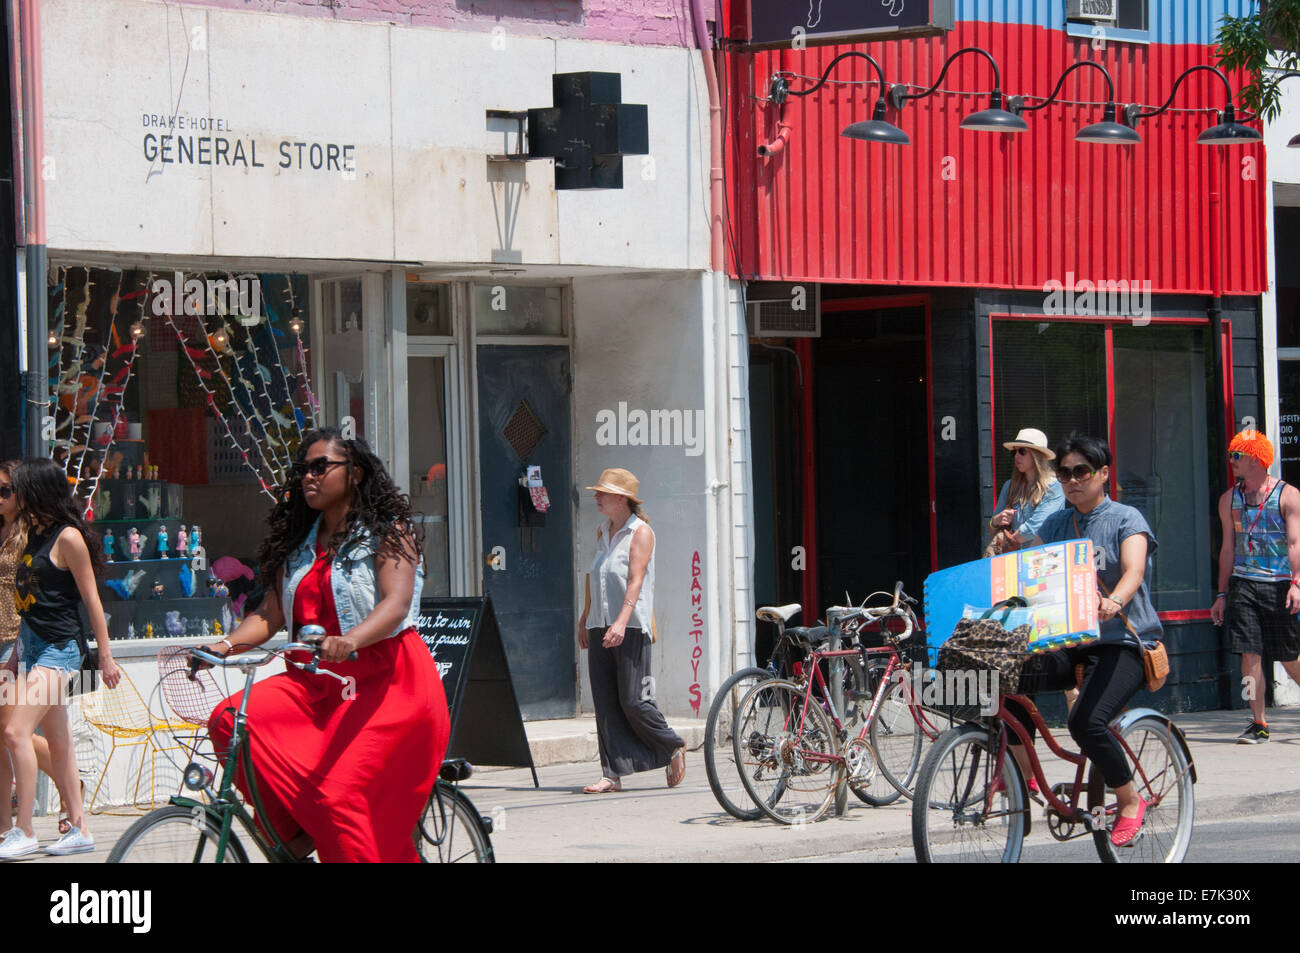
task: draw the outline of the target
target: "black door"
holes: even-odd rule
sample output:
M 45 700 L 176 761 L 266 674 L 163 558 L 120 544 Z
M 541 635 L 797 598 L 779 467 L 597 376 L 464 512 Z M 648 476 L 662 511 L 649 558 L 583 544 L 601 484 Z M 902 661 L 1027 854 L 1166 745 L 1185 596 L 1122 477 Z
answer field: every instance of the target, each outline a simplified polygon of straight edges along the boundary
M 516 692 L 525 719 L 567 718 L 576 712 L 573 532 L 568 351 L 566 347 L 493 345 L 477 348 L 483 549 L 489 557 L 497 546 L 503 549 L 504 569 L 484 568 L 484 590 L 491 598 L 498 618 Z M 539 465 L 551 504 L 543 526 L 521 527 L 520 479 L 527 465 Z

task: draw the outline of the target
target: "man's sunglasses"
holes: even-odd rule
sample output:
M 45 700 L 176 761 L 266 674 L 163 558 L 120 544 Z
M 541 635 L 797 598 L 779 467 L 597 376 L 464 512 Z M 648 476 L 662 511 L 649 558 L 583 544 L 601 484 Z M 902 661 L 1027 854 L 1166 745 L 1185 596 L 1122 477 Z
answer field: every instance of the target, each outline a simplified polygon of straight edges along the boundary
M 13 488 L 9 485 L 0 486 L 0 499 L 10 499 L 13 495 Z
M 333 460 L 323 457 L 319 457 L 309 462 L 293 464 L 292 471 L 296 480 L 308 475 L 318 478 L 323 476 L 334 466 L 347 464 L 348 460 Z
M 1233 462 L 1238 462 L 1245 457 L 1249 456 L 1248 454 L 1238 451 L 1233 451 L 1228 454 L 1229 459 Z
M 1099 471 L 1083 464 L 1071 468 L 1063 467 L 1056 468 L 1056 476 L 1059 482 L 1064 483 L 1075 481 L 1082 482 L 1094 474 Z

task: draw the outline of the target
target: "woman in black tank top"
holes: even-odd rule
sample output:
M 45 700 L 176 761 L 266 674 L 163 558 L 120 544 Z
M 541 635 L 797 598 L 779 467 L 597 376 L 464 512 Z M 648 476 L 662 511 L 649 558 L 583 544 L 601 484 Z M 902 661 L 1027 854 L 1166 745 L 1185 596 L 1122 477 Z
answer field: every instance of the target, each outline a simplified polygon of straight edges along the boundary
M 11 484 L 20 509 L 29 526 L 29 538 L 15 577 L 16 602 L 22 621 L 20 670 L 15 704 L 10 708 L 4 729 L 4 742 L 13 765 L 19 803 L 16 825 L 0 839 L 0 860 L 21 857 L 41 849 L 32 827 L 37 767 L 33 738 L 38 724 L 49 745 L 53 770 L 51 775 L 67 808 L 71 827 L 46 853 L 61 855 L 94 850 L 81 799 L 80 782 L 69 726 L 66 688 L 79 666 L 82 635 L 78 607 L 84 603 L 99 650 L 100 669 L 105 686 L 113 689 L 122 677 L 111 655 L 106 619 L 97 592 L 95 576 L 104 559 L 98 535 L 86 523 L 62 468 L 49 459 L 25 460 L 14 472 Z

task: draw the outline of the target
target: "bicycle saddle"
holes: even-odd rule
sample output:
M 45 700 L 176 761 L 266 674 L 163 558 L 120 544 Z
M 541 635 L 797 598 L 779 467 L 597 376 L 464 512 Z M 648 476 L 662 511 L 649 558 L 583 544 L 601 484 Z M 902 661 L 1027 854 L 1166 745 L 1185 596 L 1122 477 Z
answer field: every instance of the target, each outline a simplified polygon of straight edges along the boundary
M 801 605 L 797 603 L 792 603 L 780 606 L 767 606 L 759 608 L 756 614 L 759 619 L 766 621 L 786 623 L 795 615 L 801 611 Z
M 466 759 L 445 759 L 438 774 L 444 780 L 452 783 L 466 780 L 471 776 L 473 767 Z
M 831 632 L 827 627 L 821 625 L 808 627 L 790 627 L 785 630 L 785 634 L 800 643 L 811 647 L 815 649 L 829 640 Z

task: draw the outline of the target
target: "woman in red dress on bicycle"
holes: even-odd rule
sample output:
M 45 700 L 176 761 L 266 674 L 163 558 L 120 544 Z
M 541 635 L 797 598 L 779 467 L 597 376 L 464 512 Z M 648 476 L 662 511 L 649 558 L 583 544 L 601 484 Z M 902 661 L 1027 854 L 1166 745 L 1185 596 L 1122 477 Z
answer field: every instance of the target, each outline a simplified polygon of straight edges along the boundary
M 273 826 L 298 857 L 315 849 L 321 862 L 417 862 L 412 833 L 434 786 L 447 747 L 451 720 L 436 664 L 417 633 L 418 607 L 424 572 L 409 503 L 365 444 L 330 427 L 304 436 L 292 474 L 268 520 L 270 531 L 259 552 L 259 579 L 268 592 L 259 606 L 225 639 L 209 648 L 216 654 L 236 653 L 266 642 L 277 630 L 315 624 L 327 629 L 321 648 L 322 666 L 352 679 L 346 685 L 292 668 L 259 684 L 247 711 L 257 791 L 267 812 L 258 823 Z M 227 748 L 241 692 L 218 704 L 208 724 L 217 751 Z M 248 796 L 246 778 L 238 786 Z

